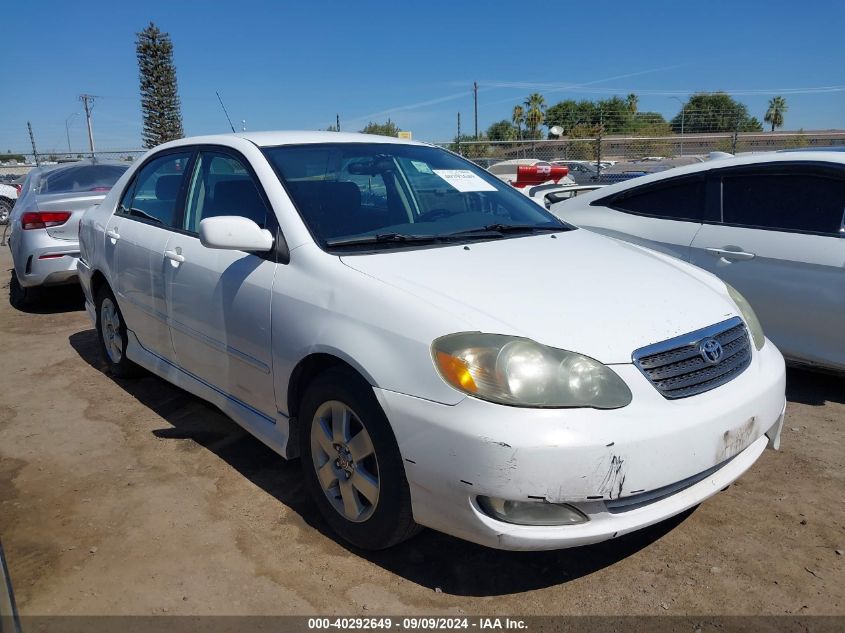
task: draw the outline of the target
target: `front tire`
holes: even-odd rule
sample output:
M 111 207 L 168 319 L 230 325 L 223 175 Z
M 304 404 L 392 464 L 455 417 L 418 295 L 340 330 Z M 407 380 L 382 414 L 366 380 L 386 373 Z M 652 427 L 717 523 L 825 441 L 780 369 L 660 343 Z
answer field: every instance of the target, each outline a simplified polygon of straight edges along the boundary
M 413 536 L 420 529 L 413 520 L 410 494 L 399 450 L 388 421 L 366 381 L 350 370 L 330 369 L 317 377 L 306 390 L 300 408 L 300 454 L 305 485 L 325 520 L 341 538 L 362 549 L 377 550 L 388 548 Z
M 111 374 L 120 378 L 126 378 L 135 377 L 142 374 L 142 369 L 127 358 L 126 353 L 128 338 L 126 326 L 116 300 L 113 294 L 108 287 L 104 286 L 97 292 L 96 303 L 96 329 L 102 357 Z

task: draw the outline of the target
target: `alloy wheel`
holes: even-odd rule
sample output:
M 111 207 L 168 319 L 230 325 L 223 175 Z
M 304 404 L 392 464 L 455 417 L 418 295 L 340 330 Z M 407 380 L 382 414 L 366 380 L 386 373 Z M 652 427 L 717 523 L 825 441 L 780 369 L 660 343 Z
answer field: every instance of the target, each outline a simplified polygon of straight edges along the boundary
M 119 364 L 122 358 L 123 350 L 123 338 L 121 332 L 121 325 L 119 313 L 114 303 L 111 298 L 105 298 L 102 302 L 100 313 L 101 333 L 106 351 L 110 360 L 115 364 Z
M 319 484 L 334 509 L 346 519 L 352 522 L 364 522 L 371 516 L 378 503 L 380 488 L 379 470 L 374 447 L 369 434 L 358 416 L 351 408 L 339 401 L 329 401 L 322 404 L 315 413 L 311 425 L 310 439 L 312 460 Z

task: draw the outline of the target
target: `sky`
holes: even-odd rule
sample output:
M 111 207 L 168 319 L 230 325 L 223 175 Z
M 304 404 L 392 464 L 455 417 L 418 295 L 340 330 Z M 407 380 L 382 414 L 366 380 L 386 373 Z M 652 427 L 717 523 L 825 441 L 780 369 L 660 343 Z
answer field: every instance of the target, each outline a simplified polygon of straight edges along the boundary
M 473 133 L 472 83 L 477 80 L 479 129 L 504 118 L 531 92 L 541 92 L 549 105 L 564 99 L 597 99 L 637 92 L 640 110 L 660 112 L 669 120 L 692 92 L 726 90 L 748 106 L 751 114 L 762 120 L 769 97 L 782 93 L 789 105 L 784 129 L 845 129 L 845 69 L 842 40 L 845 29 L 845 3 L 836 0 L 671 2 L 667 0 L 604 1 L 593 3 L 448 0 L 264 1 L 48 1 L 15 3 L 4 10 L 5 28 L 0 70 L 7 86 L 0 93 L 0 151 L 31 151 L 25 123 L 32 124 L 39 152 L 67 151 L 66 122 L 73 152 L 88 147 L 80 93 L 97 95 L 92 115 L 97 150 L 135 149 L 142 145 L 135 34 L 152 21 L 172 37 L 186 135 L 230 132 L 215 92 L 219 92 L 237 130 L 283 129 L 326 129 L 339 113 L 342 131 L 358 131 L 369 121 L 392 120 L 421 140 L 446 141 L 455 136 L 457 112 L 461 113 L 463 132 Z

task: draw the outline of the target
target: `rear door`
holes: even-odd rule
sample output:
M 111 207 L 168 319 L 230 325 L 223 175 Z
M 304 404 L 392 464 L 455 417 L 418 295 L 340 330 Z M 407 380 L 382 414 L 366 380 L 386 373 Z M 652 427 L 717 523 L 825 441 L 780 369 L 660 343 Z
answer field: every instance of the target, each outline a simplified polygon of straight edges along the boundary
M 845 170 L 831 164 L 812 163 L 741 167 L 712 172 L 714 180 L 721 193 L 721 222 L 704 225 L 693 241 L 692 263 L 712 272 L 738 289 L 754 307 L 766 333 L 787 356 L 797 360 L 845 367 L 845 241 L 842 230 L 845 210 Z
M 185 172 L 191 160 L 192 152 L 183 150 L 159 155 L 143 166 L 124 192 L 117 209 L 107 223 L 105 241 L 106 255 L 113 262 L 112 269 L 116 274 L 114 280 L 118 302 L 128 328 L 134 333 L 143 348 L 171 362 L 174 356 L 167 319 L 167 310 L 164 289 L 164 273 L 166 269 L 165 251 L 174 229 L 179 225 L 186 184 Z
M 201 244 L 198 235 L 200 220 L 216 216 L 244 216 L 276 234 L 278 226 L 262 189 L 246 161 L 239 154 L 222 148 L 200 150 L 192 174 L 183 221 L 179 232 L 172 234 L 165 248 L 164 277 L 173 344 L 179 366 L 226 395 L 248 406 L 271 421 L 275 420 L 276 410 L 272 376 L 271 305 L 272 288 L 277 266 L 272 253 L 255 254 L 242 251 L 210 249 Z
M 645 185 L 624 190 L 611 196 L 597 200 L 588 206 L 580 206 L 574 202 L 559 206 L 558 213 L 562 218 L 579 226 L 668 254 L 686 261 L 690 260 L 690 245 L 701 226 L 705 211 L 705 178 L 703 174 L 665 179 Z

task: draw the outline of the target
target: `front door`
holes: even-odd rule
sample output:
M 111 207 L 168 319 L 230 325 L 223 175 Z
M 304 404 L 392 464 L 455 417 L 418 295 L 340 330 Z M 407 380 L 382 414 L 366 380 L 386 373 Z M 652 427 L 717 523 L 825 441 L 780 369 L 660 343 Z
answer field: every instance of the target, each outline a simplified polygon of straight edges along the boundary
M 201 245 L 198 235 L 200 221 L 208 217 L 237 215 L 247 217 L 276 234 L 275 218 L 258 183 L 241 158 L 222 149 L 218 151 L 200 151 L 195 163 L 186 201 L 182 232 L 173 234 L 166 247 L 165 283 L 172 338 L 178 366 L 217 390 L 271 420 L 275 420 L 276 412 L 272 375 L 271 294 L 277 266 L 272 257 L 240 251 L 211 249 Z

